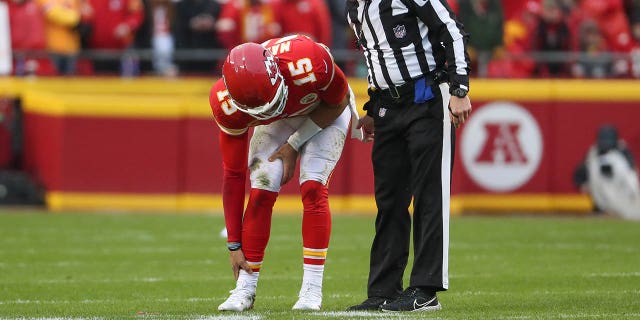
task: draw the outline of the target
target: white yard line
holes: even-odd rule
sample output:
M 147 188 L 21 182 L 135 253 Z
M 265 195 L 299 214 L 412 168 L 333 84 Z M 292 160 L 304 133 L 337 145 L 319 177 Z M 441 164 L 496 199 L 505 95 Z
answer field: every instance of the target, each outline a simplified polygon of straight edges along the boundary
M 640 294 L 640 289 L 635 290 L 566 290 L 556 290 L 554 291 L 550 290 L 534 291 L 533 293 L 537 295 L 570 295 L 585 294 L 596 295 L 609 294 L 613 295 L 624 294 Z M 508 291 L 450 291 L 442 294 L 449 296 L 509 296 L 516 295 L 516 293 Z
M 33 304 L 33 305 L 44 304 L 113 304 L 125 302 L 130 300 L 106 299 L 95 299 L 73 300 L 42 300 L 20 299 L 14 300 L 0 300 L 0 305 L 8 305 Z M 168 298 L 151 299 L 147 301 L 164 302 L 173 302 L 184 303 L 182 302 L 192 303 L 216 301 L 224 301 L 226 296 L 221 297 L 195 297 L 180 299 Z M 258 297 L 258 301 L 275 300 L 280 300 L 289 298 L 294 299 L 294 294 L 290 297 L 282 296 L 272 296 Z
M 617 319 L 634 319 L 640 317 L 640 313 L 636 313 L 606 314 L 590 314 L 580 313 L 570 314 L 564 313 L 562 314 L 555 315 L 552 317 L 560 319 L 579 319 L 590 318 L 597 319 L 601 318 L 610 319 L 612 318 Z M 522 315 L 518 316 L 506 316 L 494 318 L 500 320 L 519 320 L 534 319 L 538 319 L 538 316 L 531 316 Z
M 586 277 L 597 277 L 616 278 L 621 278 L 636 277 L 640 277 L 640 272 L 626 272 L 610 273 L 604 272 L 606 273 L 594 273 L 586 274 Z
M 104 318 L 95 317 L 91 318 L 76 318 L 58 317 L 48 318 L 50 317 L 32 318 L 27 318 L 21 317 L 19 318 L 0 318 L 0 320 L 103 320 Z
M 313 312 L 310 314 L 317 316 L 321 316 L 329 318 L 350 319 L 372 318 L 379 319 L 397 319 L 402 318 L 408 314 L 400 313 L 394 313 L 394 314 L 378 312 L 358 311 L 328 311 L 326 312 Z
M 251 314 L 253 315 L 243 315 L 231 314 L 229 315 L 216 315 L 198 316 L 193 318 L 189 316 L 189 319 L 202 320 L 259 320 L 263 319 L 261 315 Z

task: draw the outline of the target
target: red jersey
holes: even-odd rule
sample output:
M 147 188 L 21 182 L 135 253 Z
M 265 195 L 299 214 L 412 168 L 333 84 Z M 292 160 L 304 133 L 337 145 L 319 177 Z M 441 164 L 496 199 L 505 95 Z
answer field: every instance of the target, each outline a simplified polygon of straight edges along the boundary
M 222 5 L 222 9 L 216 25 L 216 33 L 222 44 L 229 49 L 246 42 L 261 42 L 282 35 L 281 27 L 275 19 L 273 6 L 269 1 L 229 0 Z
M 282 34 L 286 35 L 295 33 L 308 35 L 316 41 L 327 45 L 331 44 L 332 40 L 331 17 L 327 4 L 325 0 L 278 0 L 272 2 L 276 19 L 282 28 Z
M 144 6 L 142 0 L 88 0 L 93 10 L 93 15 L 90 19 L 93 27 L 92 33 L 89 44 L 91 48 L 98 49 L 125 49 L 133 42 L 135 34 L 141 25 L 144 19 Z M 116 37 L 115 30 L 121 24 L 126 24 L 129 28 L 129 33 L 121 38 Z
M 20 4 L 13 1 L 8 1 L 9 17 L 9 23 L 12 49 L 17 50 L 41 50 L 46 48 L 45 27 L 45 18 L 41 9 L 35 1 L 29 0 Z
M 327 48 L 302 35 L 295 35 L 286 37 L 269 40 L 262 44 L 278 58 L 278 66 L 288 87 L 288 93 L 286 105 L 283 111 L 279 116 L 265 120 L 259 120 L 232 107 L 228 101 L 229 95 L 223 80 L 219 79 L 212 88 L 209 99 L 214 118 L 222 131 L 230 135 L 239 135 L 245 133 L 249 127 L 267 124 L 283 118 L 306 115 L 315 109 L 321 101 L 331 104 L 339 104 L 347 93 L 348 87 L 346 78 L 342 72 L 335 64 Z

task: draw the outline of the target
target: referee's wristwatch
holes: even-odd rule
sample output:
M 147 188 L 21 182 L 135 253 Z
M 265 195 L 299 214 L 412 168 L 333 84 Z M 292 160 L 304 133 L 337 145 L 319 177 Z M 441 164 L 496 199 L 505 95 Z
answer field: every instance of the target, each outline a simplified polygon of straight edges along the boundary
M 465 89 L 461 87 L 451 87 L 449 91 L 451 95 L 455 96 L 459 98 L 463 98 L 468 95 L 468 90 Z

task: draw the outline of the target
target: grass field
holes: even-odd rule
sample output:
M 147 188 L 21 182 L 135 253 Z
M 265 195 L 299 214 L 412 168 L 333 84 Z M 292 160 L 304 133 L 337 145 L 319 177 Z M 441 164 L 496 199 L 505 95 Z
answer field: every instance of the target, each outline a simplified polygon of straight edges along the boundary
M 360 319 L 623 319 L 640 318 L 640 224 L 613 219 L 596 217 L 466 216 L 453 218 L 451 222 L 450 290 L 439 295 L 444 310 L 426 314 L 346 313 L 345 308 L 364 299 L 370 243 L 373 231 L 373 216 L 336 215 L 326 270 L 323 312 L 291 312 L 301 281 L 301 252 L 300 217 L 280 215 L 274 217 L 271 239 L 264 262 L 254 310 L 240 314 L 220 313 L 217 308 L 234 284 L 223 239 L 217 235 L 224 224 L 221 215 L 65 214 L 14 212 L 4 209 L 0 215 L 0 319 Z

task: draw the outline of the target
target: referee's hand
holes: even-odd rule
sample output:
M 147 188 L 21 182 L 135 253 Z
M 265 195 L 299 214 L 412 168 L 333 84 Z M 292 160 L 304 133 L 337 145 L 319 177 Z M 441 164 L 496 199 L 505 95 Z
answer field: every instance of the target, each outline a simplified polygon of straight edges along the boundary
M 468 96 L 461 98 L 455 96 L 451 96 L 450 101 L 449 109 L 450 111 L 449 115 L 451 121 L 455 128 L 459 128 L 461 125 L 467 121 L 470 115 L 472 108 L 470 100 Z
M 357 129 L 363 128 L 364 136 L 362 141 L 366 143 L 369 142 L 373 141 L 374 137 L 374 122 L 373 118 L 367 115 L 365 115 L 365 116 L 359 119 L 358 120 Z

